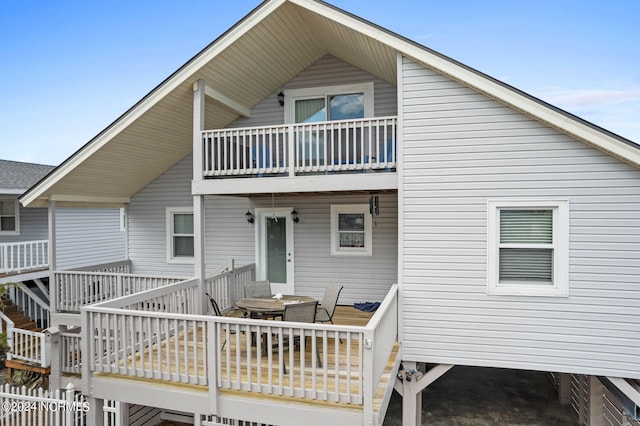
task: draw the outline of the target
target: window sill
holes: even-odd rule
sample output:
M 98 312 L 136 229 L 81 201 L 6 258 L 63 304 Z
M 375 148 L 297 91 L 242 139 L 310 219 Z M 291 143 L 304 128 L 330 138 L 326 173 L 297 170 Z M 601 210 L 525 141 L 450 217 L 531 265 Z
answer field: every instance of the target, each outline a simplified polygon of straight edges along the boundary
M 567 287 L 560 287 L 537 285 L 528 285 L 524 284 L 512 285 L 503 285 L 491 286 L 487 289 L 487 295 L 523 296 L 560 297 L 567 297 L 569 296 Z

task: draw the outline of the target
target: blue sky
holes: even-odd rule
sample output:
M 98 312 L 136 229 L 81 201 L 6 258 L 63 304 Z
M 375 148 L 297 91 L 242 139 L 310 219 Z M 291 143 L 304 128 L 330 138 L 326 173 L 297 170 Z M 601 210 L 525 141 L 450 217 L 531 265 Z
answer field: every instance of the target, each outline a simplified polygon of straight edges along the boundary
M 61 163 L 194 55 L 260 3 L 256 0 L 213 1 L 197 0 L 24 1 L 8 0 L 0 5 L 0 55 L 2 65 L 0 83 L 0 158 L 55 165 Z M 640 144 L 640 24 L 640 3 L 634 0 L 580 1 L 569 0 L 395 1 L 331 0 L 333 4 L 420 43 Z

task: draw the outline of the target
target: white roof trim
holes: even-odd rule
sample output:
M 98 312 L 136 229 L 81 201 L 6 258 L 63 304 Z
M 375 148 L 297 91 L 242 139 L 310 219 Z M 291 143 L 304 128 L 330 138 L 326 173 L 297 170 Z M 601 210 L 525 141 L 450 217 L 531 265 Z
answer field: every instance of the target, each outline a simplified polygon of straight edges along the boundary
M 100 204 L 121 204 L 123 205 L 130 202 L 130 198 L 126 197 L 105 197 L 95 196 L 91 197 L 72 195 L 57 194 L 53 194 L 49 199 L 50 201 L 63 202 L 93 203 Z
M 27 188 L 23 189 L 15 188 L 0 188 L 0 195 L 20 195 L 23 193 L 29 189 Z
M 275 0 L 261 4 L 250 16 L 240 22 L 208 47 L 198 56 L 188 63 L 174 75 L 170 76 L 167 80 L 154 90 L 123 116 L 105 130 L 52 172 L 50 176 L 30 190 L 21 201 L 25 206 L 33 202 L 70 172 L 105 145 L 111 139 L 125 129 L 158 102 L 181 84 L 192 74 L 232 44 L 258 22 L 266 17 L 283 4 L 287 0 Z

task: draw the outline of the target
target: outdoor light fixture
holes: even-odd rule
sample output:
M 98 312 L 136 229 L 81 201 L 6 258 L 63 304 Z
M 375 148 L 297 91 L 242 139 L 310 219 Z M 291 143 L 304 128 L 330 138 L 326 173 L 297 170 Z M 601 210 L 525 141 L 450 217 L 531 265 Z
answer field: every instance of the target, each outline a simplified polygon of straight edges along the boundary
M 377 195 L 371 195 L 369 201 L 369 206 L 370 214 L 373 216 L 378 216 L 379 214 L 379 199 Z
M 294 223 L 298 223 L 299 221 L 298 215 L 296 210 L 295 209 L 291 212 L 291 216 Z
M 254 216 L 249 209 L 245 214 L 246 219 L 248 223 L 254 223 Z
M 278 102 L 281 107 L 285 106 L 284 105 L 284 100 L 285 96 L 283 92 L 281 90 L 277 95 Z

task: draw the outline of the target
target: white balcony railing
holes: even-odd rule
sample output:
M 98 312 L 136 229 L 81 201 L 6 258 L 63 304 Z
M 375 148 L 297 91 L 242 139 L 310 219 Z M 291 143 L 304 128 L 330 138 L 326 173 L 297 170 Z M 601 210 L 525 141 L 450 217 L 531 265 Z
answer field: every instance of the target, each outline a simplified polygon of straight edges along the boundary
M 362 119 L 281 125 L 246 128 L 212 130 L 202 131 L 203 153 L 203 176 L 209 178 L 251 176 L 255 177 L 306 174 L 339 173 L 360 173 L 374 171 L 393 171 L 396 166 L 396 135 L 397 117 L 379 117 Z
M 44 268 L 48 268 L 48 240 L 38 240 L 36 241 L 29 241 L 9 243 L 0 243 L 0 274 L 13 273 L 20 273 L 24 271 Z

